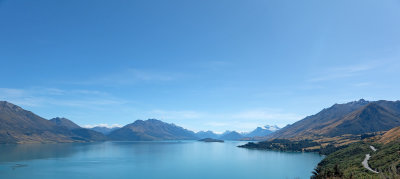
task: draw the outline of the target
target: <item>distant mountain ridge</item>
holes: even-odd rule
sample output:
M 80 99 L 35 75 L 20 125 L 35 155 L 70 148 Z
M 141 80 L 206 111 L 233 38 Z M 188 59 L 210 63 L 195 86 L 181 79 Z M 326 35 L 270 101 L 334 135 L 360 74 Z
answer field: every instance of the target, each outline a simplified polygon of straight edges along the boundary
M 138 120 L 121 128 L 113 130 L 96 128 L 97 132 L 89 129 L 83 128 L 69 120 L 65 118 L 55 118 L 47 120 L 6 101 L 0 101 L 0 143 L 63 142 L 79 142 L 111 140 L 133 141 L 142 140 L 194 140 L 204 138 L 211 138 L 227 140 L 274 139 L 280 138 L 285 139 L 315 139 L 319 137 L 332 137 L 344 135 L 357 135 L 382 131 L 387 131 L 395 127 L 400 126 L 400 101 L 366 101 L 362 99 L 360 100 L 342 104 L 337 104 L 325 109 L 314 115 L 309 116 L 293 124 L 280 129 L 276 126 L 269 126 L 259 127 L 248 133 L 241 133 L 234 131 L 228 131 L 222 134 L 217 134 L 211 131 L 201 131 L 196 133 L 173 124 L 169 124 L 156 119 L 142 120 Z
M 67 142 L 84 142 L 93 141 L 116 140 L 126 141 L 155 140 L 195 140 L 205 138 L 211 138 L 227 140 L 239 140 L 244 137 L 244 133 L 239 133 L 235 131 L 228 131 L 223 134 L 217 134 L 211 131 L 202 132 L 202 131 L 196 133 L 173 124 L 169 124 L 156 119 L 142 120 L 138 120 L 121 128 L 107 128 L 103 127 L 83 128 L 68 119 L 58 117 L 48 120 L 40 117 L 13 104 L 4 101 L 0 103 L 0 143 L 30 143 Z
M 55 117 L 57 118 L 55 118 L 48 120 L 58 126 L 62 126 L 67 128 L 70 129 L 76 129 L 81 128 L 80 126 L 69 120 L 65 118 Z
M 271 135 L 267 137 L 269 138 L 304 139 L 311 138 L 315 138 L 319 136 L 325 136 L 329 137 L 338 136 L 346 134 L 351 134 L 356 135 L 366 133 L 390 130 L 395 127 L 400 126 L 400 101 L 375 101 L 371 102 L 360 99 L 362 100 L 341 104 L 336 104 L 328 108 L 324 109 L 315 115 L 309 116 L 291 125 L 285 127 Z
M 113 131 L 121 128 L 119 127 L 110 127 L 112 128 L 106 127 L 102 127 L 99 126 L 90 128 L 87 129 L 91 129 L 91 130 L 99 132 L 105 135 L 107 135 Z
M 263 127 L 258 127 L 254 130 L 244 135 L 244 137 L 263 137 L 271 134 L 280 129 L 279 127 L 275 125 L 271 126 L 269 125 L 267 125 Z
M 77 135 L 84 138 L 89 139 L 93 141 L 103 141 L 107 140 L 107 137 L 103 134 L 99 132 L 81 127 L 70 120 L 69 119 L 56 117 L 57 118 L 50 119 L 49 121 L 60 127 L 64 127 L 69 130 L 76 135 Z
M 68 128 L 75 125 L 63 120 L 52 120 L 54 121 L 47 120 L 29 111 L 25 110 L 18 106 L 8 102 L 4 101 L 0 101 L 0 143 L 40 143 L 63 142 L 84 142 L 101 140 L 105 140 L 105 136 L 94 131 L 81 130 L 80 128 L 70 129 Z
M 235 131 L 227 131 L 221 135 L 218 139 L 225 140 L 239 140 L 245 137 L 241 134 Z
M 211 138 L 216 139 L 220 137 L 222 135 L 217 134 L 212 131 L 200 131 L 196 133 L 196 137 L 200 138 L 198 139 Z
M 142 120 L 138 120 L 121 128 L 111 132 L 108 136 L 111 140 L 122 141 L 142 141 L 163 140 L 194 140 L 199 139 L 194 132 L 175 125 L 176 124 L 170 124 L 154 119 L 149 119 L 144 121 Z
M 209 138 L 227 140 L 258 140 L 257 137 L 264 137 L 271 134 L 276 131 L 280 129 L 278 126 L 274 125 L 266 125 L 262 127 L 258 127 L 252 131 L 248 132 L 247 132 L 225 131 L 225 132 L 221 134 L 217 134 L 212 131 L 200 131 L 196 133 L 196 136 L 201 139 L 205 138 Z

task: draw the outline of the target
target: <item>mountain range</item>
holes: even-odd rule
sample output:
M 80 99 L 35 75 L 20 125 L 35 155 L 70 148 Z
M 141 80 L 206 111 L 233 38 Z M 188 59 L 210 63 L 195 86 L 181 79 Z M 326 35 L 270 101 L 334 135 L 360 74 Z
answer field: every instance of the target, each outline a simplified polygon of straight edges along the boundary
M 248 133 L 246 133 L 245 132 L 244 137 L 260 137 L 267 136 L 281 129 L 277 126 L 275 125 L 273 126 L 267 125 L 263 127 L 258 127 L 254 130 Z
M 314 115 L 309 116 L 291 125 L 287 126 L 267 137 L 269 139 L 279 138 L 284 139 L 313 139 L 321 137 L 332 137 L 350 134 L 351 135 L 358 135 L 362 134 L 389 130 L 400 125 L 400 101 L 371 101 L 373 102 L 362 100 L 341 104 L 337 104 L 325 109 Z
M 95 126 L 97 127 L 88 128 L 88 129 L 99 132 L 105 135 L 107 135 L 113 131 L 121 128 L 119 127 L 107 127 Z
M 244 136 L 238 132 L 234 131 L 227 131 L 223 133 L 219 138 L 219 139 L 224 140 L 239 140 L 243 138 L 244 138 Z
M 196 133 L 197 138 L 203 139 L 206 138 L 210 138 L 217 139 L 222 135 L 218 134 L 217 134 L 212 131 L 200 131 Z
M 176 124 L 170 124 L 154 119 L 149 119 L 144 121 L 142 120 L 138 120 L 119 129 L 113 131 L 108 135 L 109 139 L 113 140 L 122 141 L 137 141 L 166 140 L 193 140 L 198 139 L 193 131 L 191 131 L 175 125 Z
M 248 132 L 247 132 L 225 131 L 225 132 L 221 134 L 217 134 L 211 131 L 200 131 L 196 133 L 196 136 L 201 139 L 206 138 L 210 138 L 224 140 L 257 140 L 258 138 L 262 138 L 267 136 L 271 134 L 280 129 L 279 127 L 275 125 L 271 126 L 272 125 L 267 125 L 263 127 L 258 127 L 252 131 Z
M 310 139 L 333 138 L 337 136 L 358 135 L 383 131 L 387 131 L 395 127 L 400 126 L 400 101 L 368 101 L 361 99 L 362 100 L 341 104 L 337 104 L 325 109 L 314 115 L 309 116 L 295 123 L 280 129 L 276 126 L 269 126 L 259 127 L 248 133 L 241 133 L 234 131 L 228 131 L 222 134 L 217 134 L 211 131 L 201 131 L 196 133 L 173 124 L 169 124 L 155 119 L 143 120 L 138 120 L 132 123 L 119 128 L 112 129 L 104 128 L 95 128 L 91 129 L 83 128 L 69 120 L 65 118 L 55 118 L 48 120 L 41 117 L 16 105 L 3 101 L 0 102 L 0 143 L 69 142 L 81 142 L 111 140 L 123 141 L 140 140 L 192 140 L 204 138 L 211 138 L 227 140 L 255 139 L 260 136 L 262 140 L 273 139 L 284 139 L 297 140 Z
M 318 152 L 326 156 L 317 166 L 314 170 L 312 178 L 318 179 L 327 178 L 400 178 L 400 157 L 399 153 L 400 145 L 400 101 L 367 101 L 362 99 L 357 101 L 341 104 L 337 104 L 325 109 L 314 115 L 309 116 L 268 136 L 261 142 L 256 143 L 250 142 L 238 147 L 252 148 L 268 150 L 292 151 L 305 152 L 303 151 Z M 379 173 L 371 172 L 362 165 L 362 160 L 367 160 L 367 164 L 372 168 Z
M 90 129 L 83 128 L 68 119 L 59 117 L 48 120 L 20 107 L 5 101 L 0 101 L 0 143 L 45 143 L 68 142 L 86 142 L 112 140 L 117 141 L 142 141 L 165 140 L 192 140 L 205 138 L 209 141 L 226 140 L 261 139 L 265 140 L 256 144 L 251 142 L 240 147 L 259 148 L 273 150 L 310 151 L 318 152 L 328 156 L 319 163 L 314 172 L 314 178 L 324 178 L 346 176 L 354 177 L 367 176 L 374 178 L 379 175 L 372 173 L 367 173 L 360 163 L 365 155 L 371 153 L 370 165 L 380 171 L 382 176 L 393 176 L 397 179 L 400 174 L 399 164 L 400 158 L 398 154 L 400 147 L 400 101 L 367 101 L 362 99 L 357 101 L 341 104 L 336 104 L 317 113 L 285 127 L 281 129 L 276 126 L 270 126 L 258 127 L 249 133 L 241 133 L 234 131 L 227 131 L 222 134 L 217 134 L 211 131 L 201 131 L 196 133 L 173 124 L 166 123 L 156 119 L 138 120 L 122 127 L 112 129 L 99 127 Z M 371 151 L 371 145 L 378 147 L 378 151 Z
M 25 110 L 20 107 L 5 101 L 0 101 L 0 143 L 33 143 L 64 142 L 79 142 L 102 141 L 106 140 L 127 141 L 146 140 L 144 141 L 155 140 L 193 140 L 205 138 L 213 138 L 225 140 L 238 140 L 246 136 L 247 134 L 232 131 L 228 131 L 223 134 L 217 134 L 211 131 L 194 133 L 194 132 L 183 128 L 173 124 L 169 124 L 156 119 L 138 120 L 132 123 L 119 128 L 118 127 L 112 128 L 101 127 L 87 128 L 83 128 L 68 119 L 58 117 L 48 120 L 41 117 L 29 111 Z M 250 135 L 264 135 L 270 133 L 267 128 L 258 128 L 248 134 Z
M 314 152 L 319 152 L 325 155 L 354 143 L 367 140 L 371 140 L 382 136 L 382 143 L 387 143 L 400 137 L 400 129 L 395 128 L 400 126 L 400 101 L 367 101 L 362 99 L 360 100 L 342 104 L 335 104 L 328 108 L 322 110 L 318 113 L 307 117 L 291 125 L 289 125 L 261 139 L 263 141 L 256 143 L 250 142 L 240 147 L 273 150 L 307 151 Z
M 80 127 L 68 120 L 59 118 L 56 118 L 52 120 L 47 120 L 29 111 L 25 110 L 20 107 L 5 101 L 0 101 L 0 143 L 40 143 L 63 142 L 84 142 L 105 140 L 107 138 L 100 133 L 83 128 Z

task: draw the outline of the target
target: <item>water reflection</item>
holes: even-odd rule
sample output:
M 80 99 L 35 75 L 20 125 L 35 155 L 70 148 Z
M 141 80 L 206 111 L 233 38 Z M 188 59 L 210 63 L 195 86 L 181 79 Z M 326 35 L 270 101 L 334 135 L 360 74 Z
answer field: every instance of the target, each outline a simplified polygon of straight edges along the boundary
M 0 145 L 0 178 L 12 178 L 16 179 L 35 178 L 46 179 L 97 178 L 101 179 L 116 178 L 152 178 L 156 179 L 183 178 L 199 179 L 242 178 L 262 179 L 267 178 L 308 178 L 315 165 L 321 160 L 321 156 L 311 153 L 294 153 L 252 150 L 235 147 L 244 143 L 242 142 L 208 143 L 193 141 L 173 141 L 161 142 L 113 142 L 91 143 L 47 144 Z
M 65 143 L 61 144 L 18 144 L 0 145 L 0 163 L 9 162 L 15 162 L 22 161 L 39 159 L 54 158 L 62 158 L 70 156 L 79 151 L 86 148 L 81 145 L 97 145 L 95 144 L 87 144 Z M 21 166 L 15 166 L 16 169 Z

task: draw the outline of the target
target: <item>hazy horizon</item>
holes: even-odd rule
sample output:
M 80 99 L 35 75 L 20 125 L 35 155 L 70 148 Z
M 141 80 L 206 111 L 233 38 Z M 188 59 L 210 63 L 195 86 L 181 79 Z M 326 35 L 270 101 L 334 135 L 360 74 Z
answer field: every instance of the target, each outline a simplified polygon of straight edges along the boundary
M 399 100 L 400 53 L 400 1 L 390 0 L 381 2 L 360 0 L 352 1 L 317 1 L 309 0 L 300 2 L 223 0 L 187 1 L 178 0 L 166 1 L 78 1 L 20 1 L 2 0 L 0 4 L 0 60 L 2 67 L 0 74 L 0 99 L 16 104 L 45 118 L 65 117 L 82 126 L 103 124 L 112 125 L 125 125 L 139 119 L 145 120 L 152 118 L 175 124 L 194 131 L 207 130 L 222 132 L 226 130 L 249 131 L 259 126 L 272 125 L 285 126 L 337 103 L 344 103 L 361 99 L 370 100 Z

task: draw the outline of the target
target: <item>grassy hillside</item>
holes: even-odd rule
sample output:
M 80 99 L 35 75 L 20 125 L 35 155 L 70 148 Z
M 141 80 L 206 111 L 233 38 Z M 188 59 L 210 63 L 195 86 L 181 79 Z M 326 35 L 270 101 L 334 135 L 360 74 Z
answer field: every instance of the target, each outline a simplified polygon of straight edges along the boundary
M 400 143 L 396 142 L 392 142 L 388 144 L 370 143 L 362 142 L 352 144 L 345 148 L 337 151 L 329 155 L 323 160 L 319 163 L 314 172 L 313 178 L 321 179 L 324 178 L 385 178 L 396 179 L 400 178 Z M 379 172 L 379 174 L 376 174 L 364 168 L 361 163 L 364 159 L 366 154 L 371 154 L 371 158 L 368 162 L 371 168 Z M 375 152 L 370 149 L 370 145 L 375 146 L 378 150 Z
M 378 175 L 382 178 L 400 178 L 400 143 L 398 142 L 393 142 L 382 146 L 371 158 L 369 162 L 371 168 L 375 168 L 378 171 L 382 173 Z
M 319 163 L 315 170 L 315 174 L 316 174 L 315 178 L 332 178 L 336 177 L 341 178 L 357 178 L 376 177 L 376 175 L 372 173 L 368 173 L 367 170 L 361 164 L 365 157 L 365 155 L 372 152 L 368 144 L 362 143 L 356 143 L 352 144 L 345 148 L 337 151 L 329 155 Z
M 386 132 L 378 141 L 380 143 L 386 144 L 392 142 L 396 141 L 399 142 L 400 142 L 400 127 L 395 127 L 397 128 L 394 128 Z

